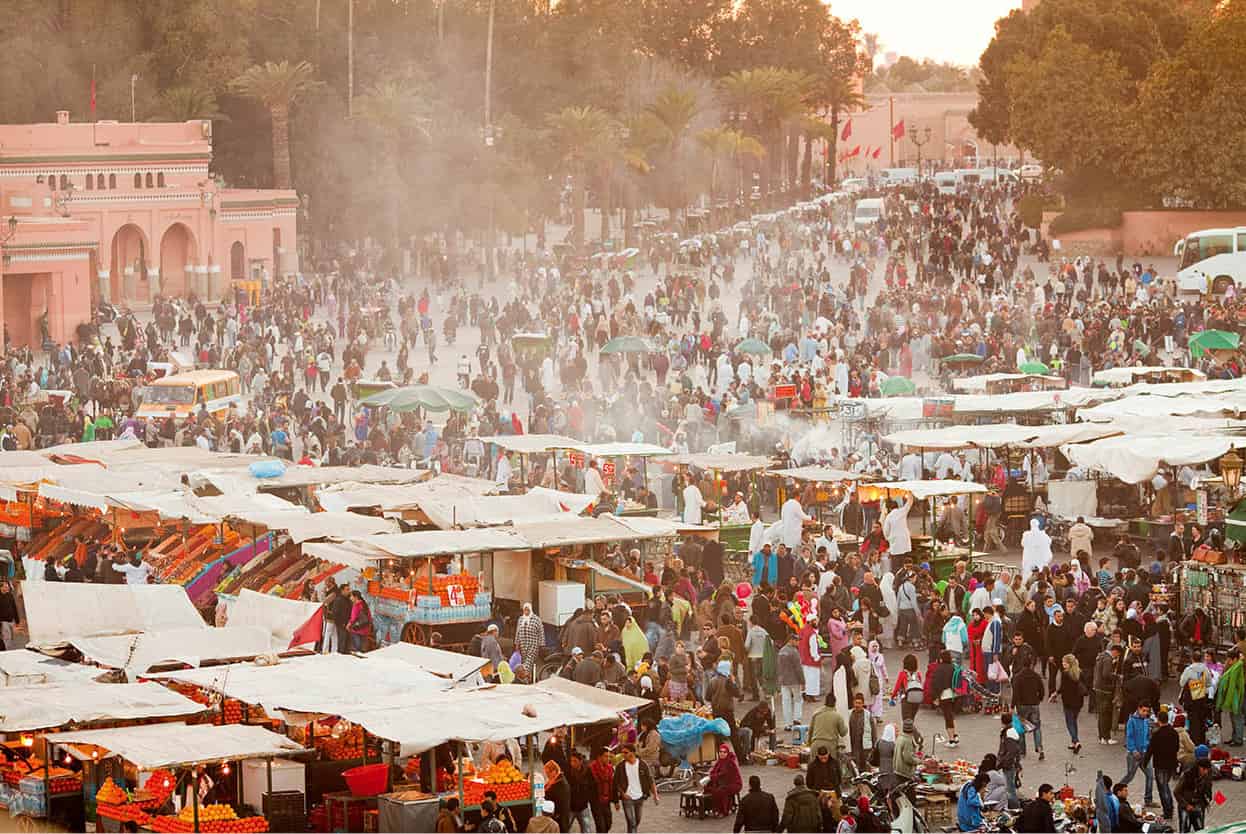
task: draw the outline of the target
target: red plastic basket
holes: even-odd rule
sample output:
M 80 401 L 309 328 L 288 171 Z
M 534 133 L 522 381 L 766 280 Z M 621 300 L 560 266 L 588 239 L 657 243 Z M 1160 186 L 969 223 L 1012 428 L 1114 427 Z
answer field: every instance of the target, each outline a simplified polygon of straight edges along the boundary
M 349 789 L 355 796 L 366 797 L 374 796 L 384 792 L 387 786 L 388 764 L 381 763 L 357 766 L 344 771 L 343 776 Z

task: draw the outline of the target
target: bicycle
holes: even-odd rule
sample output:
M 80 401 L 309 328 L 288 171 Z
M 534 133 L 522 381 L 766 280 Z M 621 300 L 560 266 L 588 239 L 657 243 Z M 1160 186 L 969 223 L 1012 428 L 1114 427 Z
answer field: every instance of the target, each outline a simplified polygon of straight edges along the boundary
M 698 786 L 702 780 L 708 777 L 712 765 L 708 763 L 689 764 L 686 760 L 681 760 L 669 776 L 655 781 L 655 790 L 660 793 L 680 793 Z

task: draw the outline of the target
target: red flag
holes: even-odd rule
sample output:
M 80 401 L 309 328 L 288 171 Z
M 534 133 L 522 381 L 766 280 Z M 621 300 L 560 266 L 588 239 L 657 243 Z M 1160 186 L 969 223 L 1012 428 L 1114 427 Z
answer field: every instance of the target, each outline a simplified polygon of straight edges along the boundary
M 1213 798 L 1216 804 L 1220 805 L 1224 804 L 1227 800 L 1226 796 L 1221 792 L 1217 790 Z
M 848 155 L 850 157 L 855 157 L 859 155 L 861 151 L 861 145 L 856 145 L 853 149 Z
M 852 121 L 850 118 L 845 124 L 841 132 L 841 136 L 840 137 L 841 141 L 845 141 L 849 139 L 852 133 Z
M 875 149 L 872 155 L 873 159 L 879 159 L 881 152 L 881 147 Z
M 323 631 L 323 607 L 321 607 L 302 625 L 295 631 L 288 648 L 292 649 L 301 645 L 314 644 L 321 639 Z
M 893 140 L 900 140 L 904 138 L 905 134 L 905 123 L 902 118 L 893 128 L 892 133 Z

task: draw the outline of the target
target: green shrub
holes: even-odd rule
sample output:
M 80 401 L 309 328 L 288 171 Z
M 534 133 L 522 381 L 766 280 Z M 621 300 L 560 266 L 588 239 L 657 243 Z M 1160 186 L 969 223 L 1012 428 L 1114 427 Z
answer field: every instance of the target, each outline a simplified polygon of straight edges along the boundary
M 1096 206 L 1092 207 L 1071 207 L 1052 220 L 1049 229 L 1049 237 L 1058 237 L 1063 234 L 1076 232 L 1089 229 L 1108 228 L 1118 228 L 1123 222 L 1121 209 L 1112 207 Z
M 1017 203 L 1017 210 L 1024 225 L 1029 228 L 1037 228 L 1041 226 L 1043 211 L 1058 208 L 1059 202 L 1048 195 L 1040 193 L 1031 193 L 1021 198 Z

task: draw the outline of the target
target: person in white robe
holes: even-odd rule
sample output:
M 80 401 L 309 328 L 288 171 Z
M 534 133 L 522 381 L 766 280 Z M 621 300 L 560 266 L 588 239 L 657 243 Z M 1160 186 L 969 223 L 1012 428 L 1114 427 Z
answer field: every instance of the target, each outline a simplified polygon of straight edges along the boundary
M 704 503 L 704 499 L 698 487 L 691 483 L 683 489 L 684 506 L 683 521 L 687 524 L 701 525 L 702 521 L 702 514 Z
M 902 505 L 896 507 L 887 513 L 883 521 L 882 532 L 888 543 L 888 551 L 892 557 L 908 555 L 912 550 L 912 542 L 908 524 L 908 516 L 914 502 L 911 493 Z
M 598 467 L 596 460 L 591 460 L 584 474 L 584 487 L 583 494 L 599 497 L 606 491 L 603 478 Z
M 799 501 L 789 487 L 789 497 L 782 505 L 780 515 L 780 522 L 782 541 L 789 549 L 799 550 L 800 546 L 804 521 L 811 520 L 812 516 L 806 514 Z
M 1030 524 L 1030 529 L 1022 535 L 1022 578 L 1027 581 L 1034 571 L 1038 571 L 1050 564 L 1053 558 L 1050 535 L 1041 529 L 1037 519 L 1031 519 Z

